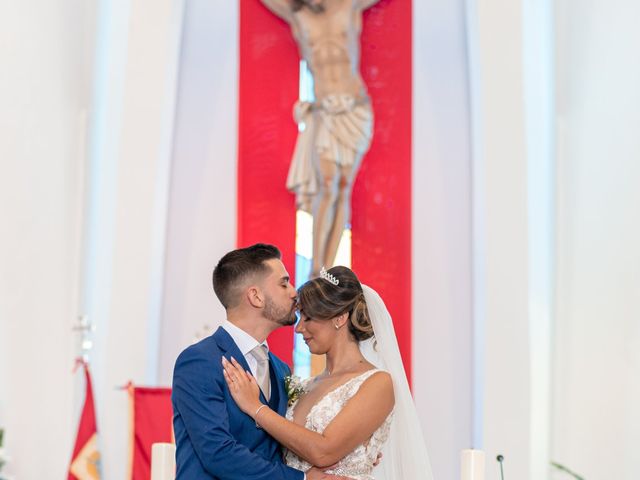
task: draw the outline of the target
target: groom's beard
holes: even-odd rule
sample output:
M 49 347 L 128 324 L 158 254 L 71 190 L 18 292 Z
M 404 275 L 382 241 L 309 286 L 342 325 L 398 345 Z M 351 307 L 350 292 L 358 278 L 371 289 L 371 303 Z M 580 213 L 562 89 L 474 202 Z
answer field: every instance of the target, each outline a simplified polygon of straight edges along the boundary
M 296 303 L 292 301 L 291 308 L 287 309 L 286 307 L 279 306 L 273 301 L 271 297 L 267 296 L 265 299 L 265 307 L 263 311 L 263 316 L 268 319 L 281 326 L 290 326 L 295 324 L 297 319 L 296 314 Z

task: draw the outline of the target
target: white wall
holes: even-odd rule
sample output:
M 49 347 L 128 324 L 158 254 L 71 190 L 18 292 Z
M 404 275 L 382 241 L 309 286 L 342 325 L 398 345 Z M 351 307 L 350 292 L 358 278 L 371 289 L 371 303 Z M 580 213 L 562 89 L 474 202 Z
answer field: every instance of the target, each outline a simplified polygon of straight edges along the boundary
M 471 447 L 472 375 L 471 207 L 471 143 L 464 3 L 460 0 L 421 0 L 413 2 L 413 75 L 413 347 L 413 390 L 431 459 L 435 479 L 459 479 L 459 451 Z
M 636 451 L 640 441 L 640 306 L 640 225 L 638 221 L 640 200 L 639 126 L 640 122 L 640 64 L 638 60 L 640 3 L 619 0 L 611 2 L 563 0 L 557 3 L 557 70 L 559 128 L 558 215 L 557 332 L 554 363 L 555 375 L 552 453 L 554 460 L 563 463 L 587 478 L 636 479 L 640 470 L 640 456 Z
M 81 111 L 86 108 L 88 75 L 87 50 L 92 44 L 93 7 L 85 1 L 68 0 L 59 2 L 4 2 L 0 14 L 2 72 L 0 79 L 0 214 L 2 221 L 0 228 L 0 426 L 6 427 L 5 446 L 12 459 L 5 472 L 19 478 L 64 478 L 75 436 L 75 416 L 73 362 L 76 349 L 71 329 L 77 313 L 83 161 L 79 139 L 82 135 Z
M 159 384 L 170 385 L 175 360 L 182 349 L 189 345 L 197 334 L 205 333 L 205 327 L 214 328 L 225 318 L 225 313 L 214 294 L 211 283 L 212 269 L 223 254 L 236 247 L 236 183 L 238 46 L 239 8 L 237 2 L 212 2 L 208 0 L 190 0 L 186 5 L 183 30 L 171 176 L 171 191 L 168 209 L 166 264 L 158 376 Z

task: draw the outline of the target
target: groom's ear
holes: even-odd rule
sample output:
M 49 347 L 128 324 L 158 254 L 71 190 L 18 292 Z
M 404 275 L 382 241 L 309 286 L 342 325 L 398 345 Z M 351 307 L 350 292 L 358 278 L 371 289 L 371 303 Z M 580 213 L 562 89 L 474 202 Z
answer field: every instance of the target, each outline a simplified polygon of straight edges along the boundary
M 256 308 L 262 308 L 264 305 L 264 297 L 259 287 L 255 286 L 251 286 L 246 290 L 246 295 L 250 305 Z

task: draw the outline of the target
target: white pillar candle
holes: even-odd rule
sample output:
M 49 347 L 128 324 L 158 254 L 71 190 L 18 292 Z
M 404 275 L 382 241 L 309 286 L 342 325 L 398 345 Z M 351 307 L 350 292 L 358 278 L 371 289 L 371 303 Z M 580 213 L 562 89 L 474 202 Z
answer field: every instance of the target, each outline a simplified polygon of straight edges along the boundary
M 175 480 L 175 454 L 176 448 L 174 444 L 170 443 L 153 443 L 152 448 L 151 480 Z
M 464 449 L 461 453 L 461 480 L 484 480 L 485 476 L 485 453 L 480 450 Z

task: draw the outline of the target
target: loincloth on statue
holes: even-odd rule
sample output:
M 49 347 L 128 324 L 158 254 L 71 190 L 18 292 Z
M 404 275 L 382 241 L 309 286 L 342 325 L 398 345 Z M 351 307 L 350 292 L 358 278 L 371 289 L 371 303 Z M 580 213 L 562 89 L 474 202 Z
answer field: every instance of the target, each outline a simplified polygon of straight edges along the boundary
M 299 132 L 287 179 L 287 188 L 296 194 L 296 203 L 298 208 L 309 212 L 311 208 L 311 200 L 319 190 L 320 175 L 317 163 L 319 157 L 328 158 L 340 166 L 353 166 L 369 148 L 373 132 L 373 111 L 368 97 L 356 98 L 351 95 L 339 94 L 341 95 L 330 95 L 315 103 L 298 101 L 294 106 L 294 120 L 304 128 Z

